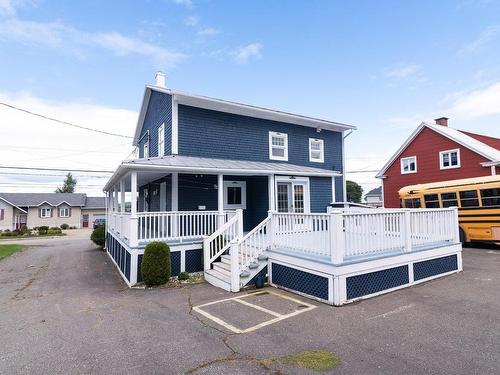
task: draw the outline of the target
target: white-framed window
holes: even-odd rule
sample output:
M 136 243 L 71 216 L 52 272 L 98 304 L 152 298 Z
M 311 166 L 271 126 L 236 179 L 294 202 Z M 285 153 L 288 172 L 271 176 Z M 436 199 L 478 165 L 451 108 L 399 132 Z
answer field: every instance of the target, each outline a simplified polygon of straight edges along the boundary
M 60 207 L 59 210 L 59 217 L 70 217 L 70 208 L 66 207 Z
M 0 221 L 3 221 L 5 216 L 5 211 L 4 209 L 0 209 Z
M 401 161 L 401 174 L 417 173 L 417 158 L 416 156 L 412 156 L 410 157 L 402 158 Z
M 143 158 L 148 158 L 149 156 L 149 141 L 146 141 L 143 146 Z
M 460 150 L 458 149 L 455 149 L 451 150 L 442 151 L 439 153 L 440 165 L 440 169 L 444 169 L 459 168 L 460 166 Z
M 40 217 L 43 218 L 49 218 L 51 217 L 52 209 L 50 208 L 41 208 L 40 211 Z
M 165 148 L 164 149 L 165 141 L 165 124 L 163 123 L 158 129 L 158 155 L 159 157 L 164 156 Z
M 309 158 L 310 162 L 314 162 L 323 163 L 324 161 L 324 140 L 320 139 L 309 138 Z
M 224 209 L 246 209 L 246 181 L 224 181 L 223 185 L 224 189 Z
M 279 160 L 288 161 L 288 137 L 286 133 L 281 133 L 269 131 L 269 158 L 272 160 Z

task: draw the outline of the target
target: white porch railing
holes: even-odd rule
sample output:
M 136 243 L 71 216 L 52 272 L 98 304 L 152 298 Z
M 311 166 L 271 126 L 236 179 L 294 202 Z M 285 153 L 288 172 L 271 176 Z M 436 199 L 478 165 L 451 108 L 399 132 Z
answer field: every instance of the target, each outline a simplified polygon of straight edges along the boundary
M 262 252 L 270 247 L 271 241 L 270 225 L 271 217 L 269 216 L 259 224 L 251 231 L 244 236 L 237 244 L 239 248 L 238 254 L 239 256 L 239 264 L 242 270 L 250 265 L 250 263 L 256 261 L 258 257 Z
M 122 238 L 128 240 L 130 237 L 130 213 L 121 213 L 120 212 L 116 213 L 108 214 L 108 229 L 109 229 L 118 235 Z

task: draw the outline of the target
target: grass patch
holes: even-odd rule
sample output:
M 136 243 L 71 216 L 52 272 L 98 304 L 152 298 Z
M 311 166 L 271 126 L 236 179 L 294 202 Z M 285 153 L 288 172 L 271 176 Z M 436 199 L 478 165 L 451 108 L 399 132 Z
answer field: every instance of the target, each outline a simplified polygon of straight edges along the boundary
M 1 260 L 7 257 L 16 252 L 23 250 L 26 247 L 22 245 L 11 244 L 7 244 L 9 245 L 0 245 L 0 260 Z
M 306 351 L 293 354 L 277 358 L 276 361 L 285 364 L 293 365 L 307 369 L 319 372 L 331 370 L 339 365 L 340 361 L 333 353 L 326 351 L 317 350 L 313 351 Z

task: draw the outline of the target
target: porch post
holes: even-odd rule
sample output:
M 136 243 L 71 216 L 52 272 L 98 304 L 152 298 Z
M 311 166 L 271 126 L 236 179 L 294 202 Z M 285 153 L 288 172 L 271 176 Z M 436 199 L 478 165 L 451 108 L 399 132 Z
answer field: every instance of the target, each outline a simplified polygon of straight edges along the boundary
M 230 260 L 231 266 L 230 264 L 231 272 L 231 292 L 240 292 L 240 280 L 239 257 L 239 246 L 236 240 L 230 243 Z
M 273 176 L 272 174 L 268 176 L 268 191 L 269 199 L 268 197 L 269 203 L 269 211 L 275 211 L 275 185 L 274 174 Z
M 120 187 L 120 212 L 122 215 L 125 211 L 125 183 L 124 179 L 121 179 L 119 189 Z
M 174 172 L 171 175 L 171 209 L 174 213 L 175 212 L 179 210 L 178 203 L 178 173 Z M 178 234 L 178 228 L 180 228 L 180 222 L 179 224 L 180 219 L 179 215 L 176 215 L 172 216 L 172 236 L 177 238 Z
M 113 198 L 114 212 L 118 212 L 118 189 L 117 185 L 115 185 L 113 191 Z
M 129 230 L 130 236 L 129 241 L 130 247 L 134 247 L 138 246 L 138 227 L 137 204 L 137 189 L 138 191 L 137 182 L 137 171 L 132 171 L 130 176 L 131 180 L 131 203 L 130 226 L 130 232 Z
M 223 174 L 218 174 L 218 186 L 217 184 L 218 190 L 218 228 L 220 228 L 224 223 L 224 195 L 223 178 Z
M 344 254 L 344 231 L 343 216 L 342 211 L 336 211 L 330 210 L 330 221 L 329 225 L 330 239 L 330 252 L 331 262 L 335 264 L 339 264 L 343 262 Z

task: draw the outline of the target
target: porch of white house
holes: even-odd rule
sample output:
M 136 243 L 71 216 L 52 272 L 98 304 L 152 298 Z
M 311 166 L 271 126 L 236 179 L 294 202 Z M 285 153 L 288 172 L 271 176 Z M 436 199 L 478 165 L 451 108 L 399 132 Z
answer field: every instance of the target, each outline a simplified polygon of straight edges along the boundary
M 403 210 L 370 209 L 358 211 L 348 210 L 332 210 L 326 213 L 276 212 L 276 175 L 267 175 L 269 211 L 263 221 L 247 232 L 243 231 L 243 214 L 241 209 L 224 210 L 224 173 L 217 174 L 217 210 L 178 211 L 178 173 L 171 172 L 171 211 L 137 212 L 138 188 L 147 181 L 153 181 L 165 175 L 165 170 L 160 174 L 132 170 L 122 176 L 107 194 L 107 250 L 129 286 L 140 282 L 140 264 L 145 245 L 151 241 L 166 241 L 170 246 L 174 275 L 182 271 L 204 271 L 205 278 L 209 283 L 235 293 L 246 285 L 254 283 L 257 276 L 267 276 L 270 284 L 328 303 L 338 305 L 379 294 L 462 270 L 462 265 L 458 229 L 458 217 L 456 208 Z

